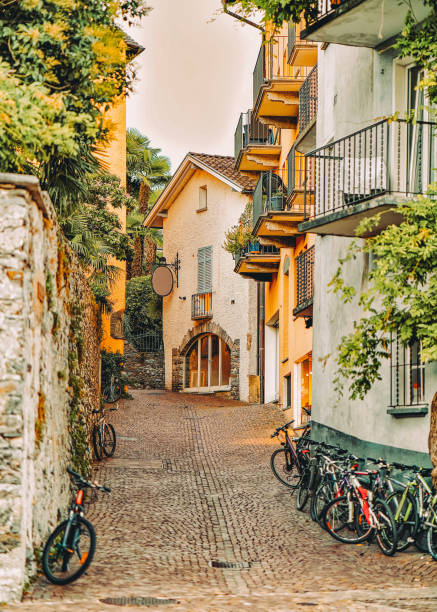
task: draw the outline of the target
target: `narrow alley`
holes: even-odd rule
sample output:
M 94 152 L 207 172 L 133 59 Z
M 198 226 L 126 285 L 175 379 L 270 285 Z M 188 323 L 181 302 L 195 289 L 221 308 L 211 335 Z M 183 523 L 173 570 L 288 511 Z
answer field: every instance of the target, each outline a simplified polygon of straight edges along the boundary
M 278 408 L 245 404 L 217 397 L 153 391 L 133 391 L 134 400 L 120 402 L 118 412 L 107 412 L 118 436 L 115 456 L 95 465 L 94 476 L 113 490 L 109 495 L 100 493 L 96 502 L 88 506 L 87 517 L 94 525 L 97 533 L 97 552 L 87 574 L 68 587 L 51 586 L 42 575 L 28 590 L 22 603 L 8 606 L 8 610 L 34 611 L 63 610 L 91 611 L 132 610 L 132 604 L 151 609 L 218 611 L 237 610 L 360 610 L 403 610 L 429 611 L 437 609 L 437 564 L 414 549 L 390 558 L 383 557 L 376 545 L 344 545 L 335 541 L 310 520 L 309 514 L 296 511 L 294 498 L 272 475 L 268 460 L 278 441 L 270 438 L 271 431 L 284 421 Z M 237 569 L 213 568 L 213 561 L 237 565 Z

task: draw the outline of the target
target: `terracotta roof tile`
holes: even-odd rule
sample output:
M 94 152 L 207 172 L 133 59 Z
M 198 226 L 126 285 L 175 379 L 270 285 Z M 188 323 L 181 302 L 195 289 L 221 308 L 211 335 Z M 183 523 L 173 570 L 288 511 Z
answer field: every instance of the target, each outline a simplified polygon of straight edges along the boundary
M 197 159 L 217 172 L 223 175 L 237 184 L 245 190 L 243 191 L 253 191 L 258 180 L 258 176 L 253 177 L 248 174 L 244 174 L 235 170 L 235 162 L 234 157 L 217 155 L 212 155 L 201 153 L 196 153 L 190 152 L 189 155 Z

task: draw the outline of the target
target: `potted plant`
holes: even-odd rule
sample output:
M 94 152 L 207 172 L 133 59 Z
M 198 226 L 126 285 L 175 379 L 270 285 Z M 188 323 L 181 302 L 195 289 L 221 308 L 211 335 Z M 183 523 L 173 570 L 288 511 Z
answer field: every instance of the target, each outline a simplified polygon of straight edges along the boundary
M 270 200 L 270 209 L 274 211 L 284 210 L 283 209 L 283 205 L 284 195 L 282 191 L 276 191 L 272 193 Z

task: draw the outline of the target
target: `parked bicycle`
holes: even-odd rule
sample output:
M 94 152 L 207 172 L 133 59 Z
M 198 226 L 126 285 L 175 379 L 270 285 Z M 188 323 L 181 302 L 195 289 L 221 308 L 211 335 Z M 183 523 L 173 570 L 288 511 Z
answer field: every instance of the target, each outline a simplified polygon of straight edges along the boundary
M 110 457 L 114 454 L 116 447 L 116 436 L 114 428 L 112 424 L 106 422 L 105 417 L 105 410 L 103 407 L 97 410 L 93 410 L 93 414 L 101 414 L 101 415 L 93 429 L 92 434 L 92 438 L 93 446 L 96 458 L 98 461 L 102 460 L 103 456 Z M 117 407 L 112 407 L 109 409 L 114 411 L 118 409 Z
M 296 489 L 298 485 L 307 462 L 307 455 L 309 454 L 308 443 L 308 437 L 310 430 L 310 423 L 305 427 L 302 436 L 290 438 L 288 431 L 289 426 L 294 423 L 294 419 L 284 425 L 277 428 L 271 437 L 278 437 L 280 433 L 284 434 L 285 439 L 280 442 L 282 447 L 273 452 L 270 462 L 273 473 L 280 482 L 289 488 Z
M 106 403 L 114 403 L 121 399 L 122 393 L 122 388 L 118 381 L 116 381 L 115 377 L 112 373 L 109 385 L 105 386 L 102 391 L 102 395 Z
M 96 544 L 96 536 L 92 524 L 84 518 L 84 497 L 85 489 L 92 488 L 106 493 L 110 493 L 110 488 L 84 479 L 80 474 L 70 469 L 66 470 L 73 478 L 77 491 L 70 507 L 68 519 L 60 523 L 50 535 L 44 547 L 42 558 L 42 567 L 45 575 L 49 581 L 57 585 L 66 585 L 77 579 L 84 573 L 91 563 L 95 552 Z

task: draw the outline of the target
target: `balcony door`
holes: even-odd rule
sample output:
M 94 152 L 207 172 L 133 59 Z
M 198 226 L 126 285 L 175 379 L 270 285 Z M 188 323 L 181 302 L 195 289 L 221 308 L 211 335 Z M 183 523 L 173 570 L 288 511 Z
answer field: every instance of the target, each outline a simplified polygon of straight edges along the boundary
M 212 334 L 206 334 L 197 338 L 187 353 L 185 363 L 185 388 L 195 391 L 198 390 L 217 390 L 228 387 L 230 382 L 231 364 L 231 354 L 230 349 L 226 343 L 216 335 Z

